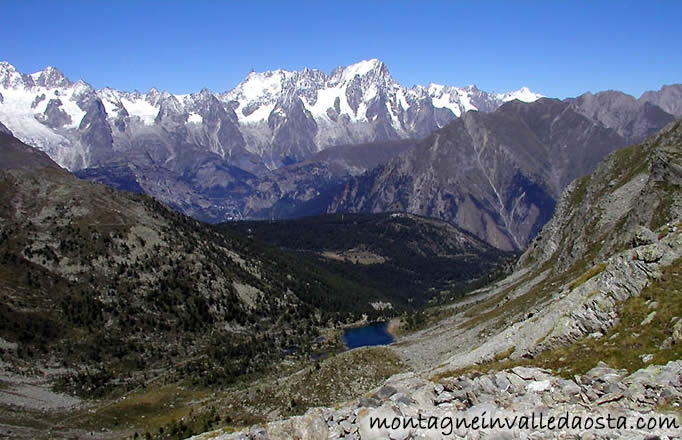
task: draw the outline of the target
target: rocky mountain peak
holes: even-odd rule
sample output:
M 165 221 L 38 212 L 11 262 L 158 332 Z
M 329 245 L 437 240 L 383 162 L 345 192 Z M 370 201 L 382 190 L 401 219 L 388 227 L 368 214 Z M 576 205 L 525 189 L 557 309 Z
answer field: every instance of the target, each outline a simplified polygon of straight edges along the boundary
M 674 84 L 672 85 L 665 85 L 658 91 L 650 91 L 643 93 L 639 100 L 649 102 L 658 106 L 670 114 L 677 116 L 682 116 L 682 85 L 678 84 Z
M 330 76 L 329 81 L 330 85 L 339 85 L 351 83 L 359 79 L 365 83 L 370 82 L 388 84 L 396 83 L 394 79 L 392 78 L 388 69 L 384 63 L 375 58 L 368 60 L 364 60 L 346 67 L 340 67 L 334 70 Z
M 73 95 L 76 96 L 95 95 L 95 89 L 88 83 L 82 80 L 78 80 L 77 82 L 72 84 L 73 90 Z
M 74 84 L 57 68 L 53 66 L 49 66 L 44 69 L 31 75 L 36 85 L 50 89 L 65 87 L 69 87 Z
M 589 92 L 569 101 L 577 111 L 602 123 L 605 127 L 614 129 L 631 143 L 639 142 L 673 120 L 673 113 L 664 111 L 662 107 L 654 107 L 659 96 L 654 93 L 646 99 L 643 97 L 638 100 L 632 96 L 619 91 L 609 90 L 593 94 Z M 676 105 L 673 99 L 670 104 Z M 682 100 L 682 93 L 678 98 Z
M 202 88 L 198 95 L 199 98 L 203 100 L 208 99 L 215 97 L 215 94 L 210 90 L 206 88 Z M 189 95 L 195 97 L 197 96 L 195 95 Z
M 373 59 L 365 60 L 355 63 L 345 68 L 344 71 L 348 75 L 358 75 L 363 76 L 372 74 L 377 75 L 385 75 L 389 74 L 388 70 L 385 64 L 381 60 L 374 58 Z
M 21 73 L 11 64 L 3 60 L 0 64 L 0 85 L 6 89 L 14 89 L 22 87 L 28 89 L 30 89 L 33 85 L 33 81 L 30 76 Z
M 158 114 L 156 120 L 160 121 L 167 117 L 178 123 L 182 123 L 186 121 L 185 111 L 182 104 L 180 102 L 174 95 L 164 90 L 159 96 L 158 103 L 160 109 Z
M 281 69 L 271 70 L 273 71 L 259 72 L 251 71 L 246 78 L 231 91 L 226 94 L 230 100 L 245 101 L 254 101 L 268 103 L 275 101 L 282 92 L 285 81 L 295 73 Z
M 507 92 L 500 94 L 498 94 L 499 98 L 503 101 L 517 100 L 525 102 L 532 102 L 544 96 L 533 92 L 526 86 L 522 86 L 521 88 L 515 91 Z
M 298 72 L 299 79 L 300 78 L 309 78 L 315 80 L 325 80 L 327 76 L 325 73 L 317 69 L 313 69 L 306 67 L 304 67 L 302 71 Z
M 154 106 L 157 106 L 160 98 L 161 98 L 161 91 L 154 87 L 153 87 L 144 95 L 145 97 L 145 101 Z

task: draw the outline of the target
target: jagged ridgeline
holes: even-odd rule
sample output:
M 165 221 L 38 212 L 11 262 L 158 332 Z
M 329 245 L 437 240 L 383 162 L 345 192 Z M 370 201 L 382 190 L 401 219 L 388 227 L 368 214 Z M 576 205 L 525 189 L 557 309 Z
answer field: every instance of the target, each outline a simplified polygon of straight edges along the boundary
M 251 73 L 231 91 L 219 93 L 208 90 L 182 95 L 154 89 L 145 93 L 95 88 L 83 81 L 73 82 L 53 66 L 32 74 L 21 73 L 8 62 L 0 61 L 0 118 L 21 140 L 46 152 L 61 165 L 85 178 L 104 182 L 121 189 L 142 190 L 194 217 L 214 221 L 255 216 L 281 199 L 291 197 L 305 201 L 326 187 L 329 179 L 324 174 L 315 180 L 295 172 L 290 176 L 272 175 L 271 170 L 304 160 L 329 147 L 420 138 L 468 110 L 492 111 L 502 103 L 514 99 L 534 100 L 539 96 L 526 88 L 506 93 L 485 92 L 473 86 L 462 88 L 440 85 L 404 87 L 395 80 L 381 61 L 374 59 L 335 69 L 328 74 L 315 69 L 296 71 L 277 70 Z M 342 166 L 343 174 L 363 172 L 353 162 L 351 169 Z M 284 181 L 304 180 L 293 188 Z M 310 191 L 300 191 L 301 187 L 309 188 L 312 180 L 315 184 Z
M 245 373 L 255 371 L 294 348 L 302 350 L 318 337 L 318 329 L 377 313 L 370 303 L 389 300 L 379 290 L 344 279 L 323 267 L 315 266 L 231 232 L 222 231 L 178 213 L 145 195 L 116 191 L 104 185 L 78 179 L 51 161 L 46 155 L 24 144 L 2 131 L 0 143 L 0 338 L 18 344 L 17 352 L 7 352 L 13 363 L 53 357 L 76 373 L 89 366 L 89 374 L 74 375 L 66 384 L 90 395 L 115 383 L 135 382 L 136 373 L 163 366 L 170 378 L 192 377 L 205 383 L 228 382 Z

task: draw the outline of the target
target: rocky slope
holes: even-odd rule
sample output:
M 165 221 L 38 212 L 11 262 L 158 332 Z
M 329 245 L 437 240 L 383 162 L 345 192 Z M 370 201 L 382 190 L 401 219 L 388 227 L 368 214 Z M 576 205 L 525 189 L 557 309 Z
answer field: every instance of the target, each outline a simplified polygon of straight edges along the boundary
M 554 217 L 541 231 L 511 276 L 433 313 L 440 318 L 436 324 L 403 338 L 391 347 L 418 372 L 394 376 L 370 394 L 331 409 L 315 407 L 301 416 L 254 427 L 237 433 L 214 432 L 198 438 L 244 439 L 269 438 L 442 438 L 565 438 L 569 436 L 596 438 L 678 438 L 680 430 L 679 407 L 682 403 L 682 329 L 679 274 L 682 269 L 682 121 L 677 121 L 644 142 L 612 153 L 587 177 L 574 181 L 561 196 Z M 560 428 L 470 429 L 441 424 L 445 417 L 480 417 L 513 417 L 559 418 L 561 416 L 590 418 L 613 417 L 611 428 Z M 404 419 L 438 417 L 436 426 L 401 426 Z M 398 419 L 401 427 L 370 428 L 371 417 L 386 417 L 389 424 Z M 655 422 L 645 428 L 635 426 L 640 417 L 646 422 L 665 418 L 675 426 L 662 427 Z
M 120 192 L 103 185 L 78 179 L 49 159 L 46 154 L 29 147 L 7 133 L 0 133 L 0 387 L 1 425 L 11 427 L 16 420 L 33 417 L 16 402 L 26 401 L 40 408 L 41 395 L 48 396 L 45 381 L 83 397 L 102 397 L 139 387 L 161 377 L 170 384 L 191 377 L 194 385 L 211 386 L 230 384 L 245 375 L 264 370 L 295 352 L 307 353 L 322 331 L 334 325 L 378 314 L 370 303 L 387 299 L 376 291 L 245 238 L 190 219 L 145 195 Z M 27 378 L 40 380 L 39 388 Z M 15 392 L 20 382 L 24 391 Z
M 394 376 L 368 396 L 361 398 L 340 408 L 314 408 L 302 415 L 266 425 L 255 425 L 247 431 L 229 434 L 219 431 L 193 437 L 194 440 L 214 439 L 218 440 L 285 439 L 298 438 L 315 440 L 338 439 L 476 439 L 481 438 L 562 439 L 571 434 L 577 438 L 590 434 L 595 438 L 612 439 L 677 438 L 680 425 L 674 415 L 656 412 L 658 402 L 679 402 L 682 398 L 682 388 L 679 378 L 682 373 L 682 362 L 678 361 L 662 366 L 651 366 L 632 374 L 600 364 L 583 375 L 568 379 L 555 376 L 546 370 L 520 367 L 492 374 L 463 376 L 436 384 L 411 373 Z M 502 423 L 491 427 L 493 418 Z M 383 420 L 387 425 L 376 425 L 377 420 Z M 637 428 L 636 423 L 644 423 L 644 427 Z M 600 424 L 603 429 L 593 429 Z

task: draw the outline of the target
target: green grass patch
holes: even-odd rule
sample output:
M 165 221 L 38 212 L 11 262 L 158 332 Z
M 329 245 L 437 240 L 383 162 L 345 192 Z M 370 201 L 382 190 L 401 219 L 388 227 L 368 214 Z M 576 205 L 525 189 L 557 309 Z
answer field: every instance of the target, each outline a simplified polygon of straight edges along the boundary
M 496 353 L 494 357 L 494 361 L 501 361 L 508 358 L 515 350 L 515 346 L 513 346 L 502 352 Z
M 682 268 L 682 259 L 678 259 L 674 263 L 663 270 L 663 276 L 657 280 L 652 280 L 639 296 L 628 299 L 622 306 L 619 315 L 621 320 L 603 337 L 598 339 L 584 338 L 570 345 L 551 350 L 540 355 L 533 363 L 556 371 L 566 377 L 571 377 L 575 374 L 582 374 L 592 368 L 601 360 L 613 367 L 633 372 L 646 366 L 641 357 L 644 354 L 653 354 L 653 364 L 662 364 L 682 358 L 682 343 L 663 348 L 664 342 L 672 333 L 673 317 L 682 318 L 682 286 L 679 281 Z M 657 312 L 654 319 L 644 326 L 639 324 L 653 311 Z M 659 303 L 655 310 L 650 308 L 646 301 Z

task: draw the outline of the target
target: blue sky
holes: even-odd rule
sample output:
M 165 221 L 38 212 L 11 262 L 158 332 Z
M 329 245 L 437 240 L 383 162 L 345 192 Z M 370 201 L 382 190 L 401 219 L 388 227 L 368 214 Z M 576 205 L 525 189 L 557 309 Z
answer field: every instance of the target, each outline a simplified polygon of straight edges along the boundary
M 3 24 L 0 28 L 0 60 L 8 61 L 24 72 L 32 72 L 55 64 L 72 79 L 84 79 L 94 86 L 146 91 L 152 86 L 178 93 L 198 91 L 205 87 L 218 92 L 231 89 L 252 70 L 317 68 L 327 72 L 338 66 L 370 58 L 381 58 L 398 81 L 408 86 L 433 82 L 459 86 L 475 83 L 483 90 L 508 91 L 525 85 L 544 95 L 562 98 L 612 88 L 638 96 L 644 91 L 682 81 L 682 1 L 427 1 L 335 1 L 120 1 L 11 1 L 2 2 Z

